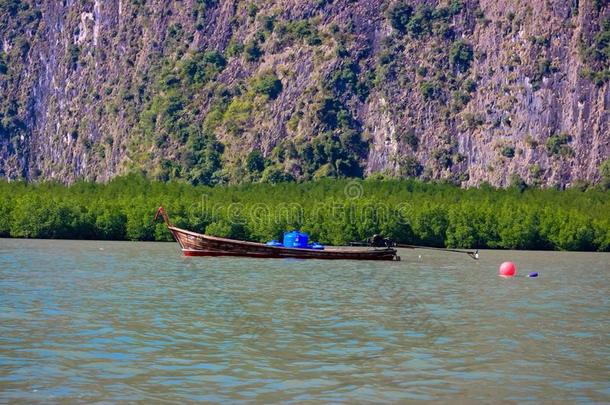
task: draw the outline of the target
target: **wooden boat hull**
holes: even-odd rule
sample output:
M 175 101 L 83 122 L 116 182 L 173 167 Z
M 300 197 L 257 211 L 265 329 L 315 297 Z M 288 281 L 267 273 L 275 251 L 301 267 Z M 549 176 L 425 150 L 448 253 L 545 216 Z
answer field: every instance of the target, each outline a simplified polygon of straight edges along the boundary
M 396 250 L 392 248 L 363 249 L 337 248 L 327 248 L 323 250 L 291 248 L 268 246 L 264 244 L 209 236 L 171 226 L 167 226 L 176 240 L 180 245 L 185 256 L 230 256 L 264 258 L 284 258 L 307 259 L 338 260 L 400 260 Z

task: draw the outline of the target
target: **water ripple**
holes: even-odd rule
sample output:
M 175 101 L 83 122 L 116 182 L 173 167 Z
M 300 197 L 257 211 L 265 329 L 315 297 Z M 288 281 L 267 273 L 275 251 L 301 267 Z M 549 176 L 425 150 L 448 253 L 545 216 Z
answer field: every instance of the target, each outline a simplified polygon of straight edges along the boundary
M 415 400 L 445 400 L 537 402 L 610 402 L 610 335 L 608 254 L 484 252 L 481 262 L 426 253 L 421 260 L 409 260 L 412 252 L 403 252 L 403 263 L 386 263 L 182 258 L 173 244 L 0 240 L 0 402 L 218 402 L 243 403 L 362 402 L 391 403 Z M 540 272 L 540 279 L 502 279 L 496 276 L 497 264 L 509 256 L 523 268 Z

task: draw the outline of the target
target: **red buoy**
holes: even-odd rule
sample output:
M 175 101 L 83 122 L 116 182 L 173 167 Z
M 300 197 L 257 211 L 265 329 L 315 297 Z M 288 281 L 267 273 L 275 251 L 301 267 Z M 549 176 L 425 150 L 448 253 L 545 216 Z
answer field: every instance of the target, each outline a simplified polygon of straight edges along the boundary
M 508 277 L 512 277 L 516 275 L 516 265 L 512 262 L 508 261 L 501 264 L 499 270 L 499 275 L 501 276 Z

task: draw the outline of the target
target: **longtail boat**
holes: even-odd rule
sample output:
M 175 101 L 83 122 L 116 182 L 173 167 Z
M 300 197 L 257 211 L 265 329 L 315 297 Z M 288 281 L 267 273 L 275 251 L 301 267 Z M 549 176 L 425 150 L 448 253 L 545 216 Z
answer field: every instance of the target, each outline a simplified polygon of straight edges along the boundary
M 155 216 L 155 222 L 161 215 L 174 239 L 180 244 L 184 256 L 230 256 L 264 258 L 285 258 L 308 259 L 339 260 L 378 260 L 399 261 L 401 257 L 397 256 L 397 250 L 391 247 L 373 248 L 327 248 L 320 250 L 301 248 L 290 248 L 279 246 L 271 246 L 261 243 L 249 242 L 211 236 L 175 227 L 171 222 L 163 207 L 159 207 Z

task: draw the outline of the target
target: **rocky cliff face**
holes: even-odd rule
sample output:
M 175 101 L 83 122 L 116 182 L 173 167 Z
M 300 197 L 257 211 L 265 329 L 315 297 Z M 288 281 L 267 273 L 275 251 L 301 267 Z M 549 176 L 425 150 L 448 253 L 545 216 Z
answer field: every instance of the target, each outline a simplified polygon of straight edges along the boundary
M 568 185 L 578 180 L 599 181 L 599 166 L 610 157 L 610 28 L 607 0 L 552 0 L 529 2 L 514 0 L 447 1 L 315 0 L 234 1 L 222 0 L 116 0 L 50 1 L 0 0 L 0 176 L 5 178 L 54 179 L 67 183 L 82 178 L 102 181 L 131 170 L 142 170 L 159 179 L 181 178 L 191 182 L 211 184 L 247 180 L 369 175 L 373 173 L 449 180 L 469 187 L 485 181 L 504 186 L 517 176 L 531 184 Z

